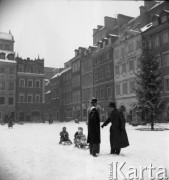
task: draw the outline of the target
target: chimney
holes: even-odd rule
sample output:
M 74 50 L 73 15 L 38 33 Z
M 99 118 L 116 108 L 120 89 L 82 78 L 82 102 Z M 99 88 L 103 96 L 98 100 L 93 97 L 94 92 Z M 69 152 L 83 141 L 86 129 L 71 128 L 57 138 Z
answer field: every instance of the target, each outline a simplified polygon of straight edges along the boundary
M 79 50 L 77 49 L 75 49 L 75 55 L 76 57 L 79 53 Z
M 154 0 L 144 0 L 144 7 L 145 7 L 147 11 L 153 7 L 156 3 L 156 1 Z
M 146 13 L 146 8 L 147 7 L 143 6 L 138 7 L 140 8 L 140 15 L 142 15 Z
M 115 18 L 110 17 L 106 16 L 104 18 L 104 26 L 108 28 L 115 28 L 113 27 L 117 26 L 117 19 Z

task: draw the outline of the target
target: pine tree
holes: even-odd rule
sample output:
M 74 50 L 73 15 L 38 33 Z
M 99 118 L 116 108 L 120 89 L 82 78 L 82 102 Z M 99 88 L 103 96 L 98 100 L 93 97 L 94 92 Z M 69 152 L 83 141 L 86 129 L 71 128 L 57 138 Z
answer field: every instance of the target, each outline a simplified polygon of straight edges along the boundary
M 154 120 L 157 115 L 160 114 L 165 107 L 166 102 L 161 98 L 162 90 L 162 79 L 160 74 L 159 65 L 159 57 L 153 53 L 150 52 L 147 47 L 147 49 L 143 49 L 143 53 L 139 59 L 139 68 L 140 68 L 137 74 L 136 75 L 136 96 L 138 100 L 138 102 L 137 107 L 150 119 L 149 123 L 151 124 L 151 130 L 154 130 Z

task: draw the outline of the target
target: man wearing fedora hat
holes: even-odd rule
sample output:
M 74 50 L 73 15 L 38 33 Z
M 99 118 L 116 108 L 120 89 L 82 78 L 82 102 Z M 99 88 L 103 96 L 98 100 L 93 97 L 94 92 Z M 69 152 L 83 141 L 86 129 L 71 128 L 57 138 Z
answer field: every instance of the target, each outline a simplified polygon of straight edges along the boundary
M 111 122 L 110 133 L 110 143 L 111 149 L 110 154 L 115 154 L 119 155 L 121 150 L 121 148 L 125 148 L 125 147 L 129 146 L 129 144 L 127 134 L 125 128 L 125 120 L 124 116 L 122 112 L 117 110 L 115 102 L 110 102 L 108 106 L 110 111 L 110 114 L 107 120 L 103 123 L 102 128 Z
M 88 134 L 87 143 L 89 143 L 89 146 L 90 154 L 94 156 L 95 157 L 97 157 L 96 153 L 99 153 L 100 145 L 100 120 L 99 113 L 96 107 L 97 105 L 97 100 L 96 98 L 92 98 L 91 101 L 91 106 L 89 110 L 88 121 Z

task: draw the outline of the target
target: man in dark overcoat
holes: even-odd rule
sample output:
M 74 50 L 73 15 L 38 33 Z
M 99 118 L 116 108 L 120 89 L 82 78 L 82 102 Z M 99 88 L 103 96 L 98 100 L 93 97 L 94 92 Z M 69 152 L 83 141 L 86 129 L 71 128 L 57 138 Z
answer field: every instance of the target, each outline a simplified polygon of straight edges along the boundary
M 108 106 L 110 111 L 110 114 L 107 120 L 103 123 L 102 128 L 111 122 L 110 133 L 110 143 L 111 149 L 110 154 L 120 154 L 121 148 L 125 148 L 125 147 L 129 146 L 129 143 L 127 135 L 125 128 L 125 119 L 123 113 L 121 111 L 117 110 L 116 105 L 114 102 L 110 102 Z
M 90 154 L 94 156 L 95 157 L 97 157 L 96 153 L 99 153 L 100 147 L 100 141 L 101 143 L 100 136 L 100 120 L 99 113 L 96 107 L 97 105 L 97 100 L 96 98 L 92 98 L 91 102 L 91 106 L 89 110 L 88 123 L 88 134 L 87 143 L 89 143 L 89 146 Z

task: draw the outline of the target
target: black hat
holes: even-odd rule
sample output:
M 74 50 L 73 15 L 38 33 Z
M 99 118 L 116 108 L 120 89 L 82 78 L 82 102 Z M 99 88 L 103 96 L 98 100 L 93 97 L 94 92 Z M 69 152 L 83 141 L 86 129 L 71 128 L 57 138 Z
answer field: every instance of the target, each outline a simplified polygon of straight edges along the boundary
M 114 102 L 109 102 L 108 108 L 109 107 L 116 108 L 116 103 Z
M 91 100 L 91 103 L 96 103 L 97 101 L 97 99 L 93 97 Z

